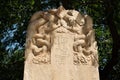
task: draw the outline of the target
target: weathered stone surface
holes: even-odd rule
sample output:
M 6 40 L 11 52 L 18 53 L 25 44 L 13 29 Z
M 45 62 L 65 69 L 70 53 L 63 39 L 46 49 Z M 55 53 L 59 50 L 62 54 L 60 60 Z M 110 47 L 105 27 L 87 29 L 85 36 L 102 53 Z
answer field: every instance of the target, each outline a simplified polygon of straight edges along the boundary
M 94 30 L 92 27 L 93 25 L 91 17 L 87 15 L 83 15 L 78 12 L 74 10 L 65 10 L 62 6 L 57 9 L 53 9 L 46 12 L 38 12 L 33 15 L 30 21 L 27 32 L 26 44 L 25 57 L 25 59 L 24 80 L 99 80 L 98 65 L 97 43 L 95 40 Z

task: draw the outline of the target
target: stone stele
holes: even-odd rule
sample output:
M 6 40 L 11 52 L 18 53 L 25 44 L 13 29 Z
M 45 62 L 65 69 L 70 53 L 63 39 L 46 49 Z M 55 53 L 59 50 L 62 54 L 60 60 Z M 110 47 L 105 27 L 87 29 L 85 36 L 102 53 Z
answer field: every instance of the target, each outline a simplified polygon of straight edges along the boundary
M 52 9 L 47 11 L 43 11 L 37 12 L 33 15 L 30 21 L 27 32 L 26 44 L 25 57 L 24 77 L 24 80 L 99 80 L 98 65 L 97 43 L 95 40 L 95 36 L 94 31 L 92 27 L 93 25 L 91 17 L 87 15 L 83 15 L 78 12 L 79 11 L 71 10 L 66 10 L 61 6 L 57 9 Z

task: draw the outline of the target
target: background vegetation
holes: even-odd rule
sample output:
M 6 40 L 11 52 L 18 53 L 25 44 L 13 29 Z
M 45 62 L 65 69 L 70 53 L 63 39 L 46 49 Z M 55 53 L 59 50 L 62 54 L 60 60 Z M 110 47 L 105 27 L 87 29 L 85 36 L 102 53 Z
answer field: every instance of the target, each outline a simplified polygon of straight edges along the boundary
M 94 22 L 94 27 L 96 34 L 96 40 L 98 41 L 99 51 L 99 60 L 100 68 L 99 66 L 100 76 L 101 80 L 120 80 L 120 1 L 118 0 L 0 0 L 0 80 L 21 80 L 23 79 L 24 61 L 24 49 L 26 33 L 27 26 L 29 22 L 29 20 L 31 16 L 34 12 L 42 10 L 43 11 L 54 8 L 58 8 L 60 5 L 61 4 L 67 9 L 75 9 L 79 11 L 83 14 L 87 14 L 91 16 L 93 18 Z

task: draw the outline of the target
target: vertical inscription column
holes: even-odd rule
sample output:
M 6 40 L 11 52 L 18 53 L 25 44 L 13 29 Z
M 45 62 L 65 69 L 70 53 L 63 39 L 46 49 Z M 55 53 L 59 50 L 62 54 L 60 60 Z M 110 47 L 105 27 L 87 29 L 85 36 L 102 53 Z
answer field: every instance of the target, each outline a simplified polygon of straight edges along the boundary
M 73 39 L 74 41 L 73 36 L 74 35 L 62 33 L 56 33 L 54 37 L 54 41 L 53 45 L 51 49 L 51 63 L 53 67 L 53 73 L 54 77 L 53 75 L 53 80 L 72 80 L 72 71 L 73 67 L 72 69 L 73 61 Z

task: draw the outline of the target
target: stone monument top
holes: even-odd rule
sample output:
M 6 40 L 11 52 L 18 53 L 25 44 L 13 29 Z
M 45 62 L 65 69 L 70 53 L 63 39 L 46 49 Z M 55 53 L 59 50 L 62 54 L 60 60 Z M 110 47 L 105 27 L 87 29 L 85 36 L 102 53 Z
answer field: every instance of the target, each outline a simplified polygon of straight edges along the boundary
M 26 58 L 25 62 L 24 79 L 25 80 L 99 80 L 98 67 L 98 60 L 97 47 L 97 43 L 95 40 L 95 36 L 93 27 L 93 22 L 91 17 L 87 15 L 80 14 L 78 11 L 74 10 L 65 10 L 63 6 L 61 6 L 57 9 L 53 9 L 46 11 L 41 11 L 37 12 L 31 17 L 27 32 L 26 43 L 25 58 Z

